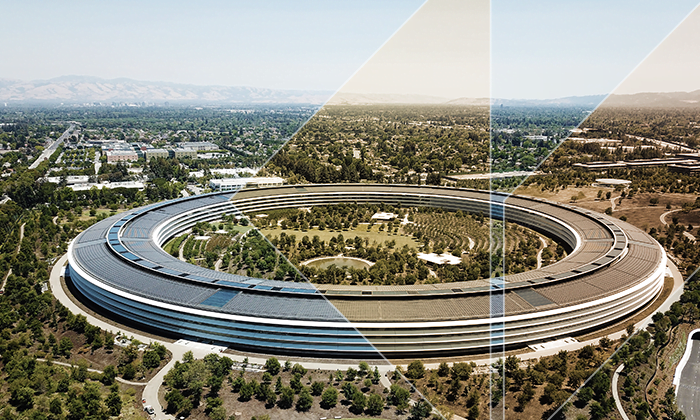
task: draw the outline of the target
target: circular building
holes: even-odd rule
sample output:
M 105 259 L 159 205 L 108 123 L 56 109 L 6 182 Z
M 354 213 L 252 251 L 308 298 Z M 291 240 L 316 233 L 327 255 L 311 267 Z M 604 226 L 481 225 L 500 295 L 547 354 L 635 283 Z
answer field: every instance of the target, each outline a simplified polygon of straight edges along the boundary
M 379 353 L 388 358 L 443 356 L 487 352 L 495 345 L 515 348 L 584 333 L 614 323 L 636 312 L 653 301 L 662 288 L 667 257 L 659 244 L 638 228 L 588 210 L 528 198 L 481 191 L 425 186 L 354 184 L 328 184 L 261 188 L 189 197 L 135 209 L 101 221 L 80 234 L 70 245 L 67 280 L 94 308 L 111 317 L 163 335 L 215 343 L 242 350 L 265 353 L 328 357 L 377 358 Z M 568 256 L 557 263 L 527 272 L 496 278 L 465 282 L 403 286 L 362 286 L 322 285 L 267 280 L 214 271 L 189 264 L 170 256 L 161 247 L 167 240 L 200 222 L 218 220 L 223 214 L 254 214 L 265 210 L 341 203 L 383 203 L 408 207 L 427 206 L 487 215 L 523 225 L 556 239 L 567 248 Z

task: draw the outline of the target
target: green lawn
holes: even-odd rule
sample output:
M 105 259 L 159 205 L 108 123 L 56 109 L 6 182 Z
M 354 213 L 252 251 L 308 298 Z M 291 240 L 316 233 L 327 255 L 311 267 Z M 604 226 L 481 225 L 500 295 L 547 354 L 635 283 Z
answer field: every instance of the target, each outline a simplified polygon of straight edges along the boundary
M 295 235 L 299 242 L 305 235 L 311 239 L 316 235 L 322 240 L 328 242 L 332 237 L 336 237 L 341 233 L 346 240 L 358 236 L 364 239 L 368 237 L 370 245 L 374 242 L 382 244 L 386 241 L 396 240 L 396 248 L 400 248 L 406 245 L 410 248 L 419 249 L 420 243 L 415 241 L 411 236 L 407 236 L 400 234 L 389 234 L 385 231 L 379 232 L 379 224 L 375 224 L 368 232 L 368 224 L 361 224 L 357 227 L 339 231 L 326 229 L 327 230 L 319 230 L 314 228 L 303 231 L 299 229 L 282 229 L 279 227 L 273 228 L 267 227 L 260 230 L 262 234 L 269 238 L 280 235 L 283 232 L 288 235 Z

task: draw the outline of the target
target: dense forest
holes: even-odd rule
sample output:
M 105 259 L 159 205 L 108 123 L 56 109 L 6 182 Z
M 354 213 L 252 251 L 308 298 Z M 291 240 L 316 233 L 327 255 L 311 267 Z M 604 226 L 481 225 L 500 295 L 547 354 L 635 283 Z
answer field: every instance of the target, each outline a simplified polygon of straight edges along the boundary
M 418 184 L 426 181 L 425 177 L 430 176 L 428 183 L 440 184 L 440 174 L 488 170 L 488 130 L 489 124 L 488 107 L 430 106 L 383 106 L 324 106 L 267 165 L 266 172 L 289 178 L 289 183 L 348 182 L 368 181 Z

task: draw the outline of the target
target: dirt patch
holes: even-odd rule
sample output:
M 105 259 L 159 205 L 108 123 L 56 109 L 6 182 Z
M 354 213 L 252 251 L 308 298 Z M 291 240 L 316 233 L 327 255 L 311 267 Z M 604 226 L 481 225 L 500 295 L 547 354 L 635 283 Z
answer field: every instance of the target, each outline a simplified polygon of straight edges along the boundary
M 339 390 L 338 403 L 334 408 L 325 409 L 320 406 L 321 396 L 312 396 L 313 402 L 311 409 L 305 412 L 299 412 L 295 408 L 283 409 L 277 406 L 268 407 L 264 401 L 259 401 L 254 397 L 247 401 L 239 401 L 239 394 L 232 391 L 230 381 L 225 381 L 223 386 L 218 395 L 223 401 L 223 406 L 226 410 L 227 416 L 236 413 L 242 413 L 236 416 L 237 419 L 249 419 L 253 416 L 268 414 L 272 420 L 297 420 L 318 419 L 322 417 L 333 418 L 340 415 L 343 419 L 352 418 L 365 418 L 372 417 L 364 414 L 355 414 L 350 411 L 350 401 L 344 401 L 343 393 L 339 391 L 344 381 L 339 382 L 335 381 L 329 383 L 329 375 L 334 372 L 318 370 L 310 370 L 302 379 L 302 384 L 308 388 L 315 381 L 323 383 L 325 388 L 331 385 Z M 386 398 L 388 394 L 384 392 L 384 387 L 380 384 L 374 384 L 368 388 L 363 387 L 364 378 L 352 381 L 367 397 L 372 393 L 376 393 Z M 384 410 L 380 416 L 371 418 L 377 419 L 396 420 L 408 418 L 408 413 L 397 413 L 394 406 Z M 200 406 L 193 410 L 188 419 L 205 420 L 209 418 L 204 412 L 206 405 L 205 401 L 208 396 L 205 391 Z M 261 383 L 263 374 L 259 372 L 244 372 L 245 381 L 249 382 L 253 379 Z M 278 374 L 284 385 L 288 386 L 292 376 L 290 371 L 283 371 Z M 234 370 L 231 376 L 235 378 L 239 375 L 240 371 Z M 274 388 L 277 377 L 274 377 L 270 386 Z M 417 393 L 412 393 L 412 399 L 419 398 Z
M 553 192 L 549 190 L 542 191 L 540 186 L 533 184 L 526 187 L 521 187 L 516 190 L 516 194 L 540 198 L 556 202 L 573 205 L 602 213 L 607 209 L 613 207 L 609 199 L 604 198 L 609 191 L 616 204 L 611 216 L 618 218 L 625 216 L 628 222 L 647 231 L 651 228 L 658 228 L 663 226 L 660 220 L 660 216 L 670 210 L 666 208 L 669 204 L 672 209 L 681 209 L 685 203 L 693 203 L 698 195 L 694 194 L 662 193 L 639 193 L 630 198 L 620 199 L 621 193 L 614 190 L 614 188 L 585 186 L 586 187 L 571 187 Z M 678 216 L 681 223 L 686 224 L 700 225 L 700 210 L 696 210 L 687 214 L 687 219 L 681 219 L 682 212 L 673 213 L 673 216 Z M 603 191 L 601 199 L 596 198 L 599 190 Z M 652 205 L 650 201 L 658 198 L 658 204 Z M 574 201 L 572 197 L 576 196 L 580 197 L 580 193 L 584 196 Z M 670 222 L 670 214 L 666 222 Z

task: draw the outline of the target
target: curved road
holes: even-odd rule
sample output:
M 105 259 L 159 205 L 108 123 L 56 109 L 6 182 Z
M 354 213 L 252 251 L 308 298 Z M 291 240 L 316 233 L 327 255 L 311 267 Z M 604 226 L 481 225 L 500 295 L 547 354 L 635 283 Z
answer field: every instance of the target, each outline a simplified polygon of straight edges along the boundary
M 686 416 L 688 420 L 695 419 L 700 419 L 700 334 L 696 333 L 693 337 L 689 337 L 688 344 L 692 346 L 690 357 L 682 371 L 678 388 L 676 401 L 679 408 Z
M 172 354 L 172 358 L 145 386 L 142 397 L 145 401 L 144 405 L 152 405 L 156 414 L 150 418 L 157 419 L 174 419 L 174 417 L 165 413 L 158 397 L 158 393 L 164 377 L 169 370 L 173 367 L 176 361 L 181 361 L 183 356 L 186 352 L 191 351 L 196 359 L 202 358 L 208 354 L 215 352 L 222 348 L 198 343 L 180 341 L 176 342 L 164 341 L 142 335 L 138 331 L 124 328 L 122 331 L 144 343 L 157 342 L 165 346 Z M 84 315 L 89 323 L 111 332 L 115 332 L 115 326 L 95 317 L 81 308 L 73 302 L 62 287 L 60 278 L 62 269 L 67 264 L 67 253 L 54 263 L 49 280 L 51 290 L 56 299 L 69 309 L 72 313 Z M 311 369 L 332 370 L 346 370 L 350 367 L 357 368 L 357 363 L 303 362 L 304 367 Z M 394 371 L 395 367 L 388 362 L 376 366 L 381 374 L 381 383 L 387 388 L 391 386 L 386 374 Z M 266 358 L 254 357 L 248 357 L 250 363 L 265 364 Z M 284 359 L 280 360 L 284 363 Z
M 157 342 L 165 346 L 172 354 L 172 359 L 145 386 L 142 398 L 146 401 L 144 405 L 152 405 L 155 411 L 154 419 L 174 419 L 174 417 L 165 413 L 158 397 L 158 392 L 163 381 L 165 374 L 174 366 L 175 362 L 181 360 L 185 352 L 192 351 L 196 358 L 202 358 L 213 351 L 211 347 L 194 343 L 184 343 L 159 340 L 144 336 L 136 330 L 123 330 L 131 336 L 144 343 Z M 83 314 L 91 324 L 112 332 L 116 329 L 113 325 L 99 319 L 84 311 L 70 299 L 61 285 L 61 271 L 67 262 L 67 255 L 63 255 L 53 266 L 50 277 L 50 285 L 53 295 L 74 314 Z M 521 360 L 535 359 L 543 356 L 555 354 L 561 350 L 574 350 L 589 344 L 597 344 L 598 339 L 570 344 L 566 346 L 547 349 L 520 355 Z M 663 311 L 668 309 L 672 303 L 678 300 L 683 290 L 683 278 L 674 264 L 669 260 L 668 265 L 674 278 L 674 291 L 658 310 Z M 355 368 L 356 364 L 344 364 L 317 362 L 312 364 L 304 360 L 303 365 L 311 369 L 334 370 L 340 369 L 345 370 L 349 367 Z M 377 366 L 381 374 L 381 383 L 388 388 L 391 384 L 387 377 L 388 372 L 393 371 L 395 367 L 387 362 L 387 364 Z M 475 360 L 478 365 L 488 366 L 499 356 L 494 354 L 494 358 Z M 635 328 L 643 328 L 651 322 L 651 315 L 637 324 Z M 249 363 L 255 363 L 264 364 L 266 359 L 257 357 L 249 357 Z M 626 332 L 622 331 L 608 335 L 612 339 L 616 339 Z M 426 368 L 437 369 L 438 363 L 425 364 Z
M 624 364 L 621 364 L 615 371 L 613 375 L 612 382 L 612 391 L 616 406 L 623 420 L 630 420 L 626 414 L 623 407 L 619 396 L 618 387 L 618 381 L 620 372 L 624 369 Z

